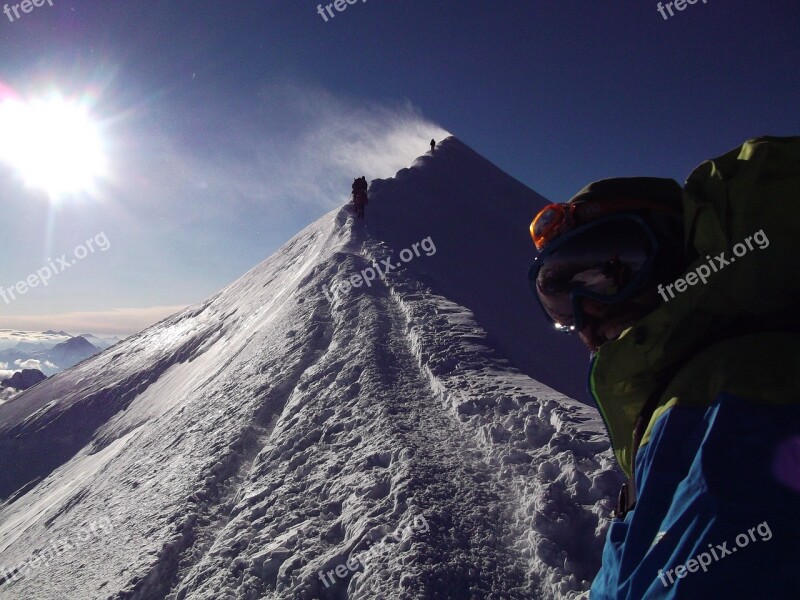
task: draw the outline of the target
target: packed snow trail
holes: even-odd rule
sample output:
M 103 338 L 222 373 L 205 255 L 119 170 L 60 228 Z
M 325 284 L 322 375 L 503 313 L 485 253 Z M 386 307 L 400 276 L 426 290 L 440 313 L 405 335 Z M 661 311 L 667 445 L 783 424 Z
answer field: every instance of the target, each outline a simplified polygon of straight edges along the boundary
M 504 328 L 490 335 L 468 308 L 443 295 L 438 266 L 423 256 L 381 275 L 369 286 L 330 296 L 329 288 L 420 240 L 403 232 L 403 215 L 396 214 L 394 242 L 377 233 L 369 218 L 356 222 L 346 207 L 328 214 L 292 239 L 281 250 L 209 300 L 172 317 L 20 395 L 0 409 L 0 598 L 4 599 L 275 600 L 570 598 L 583 594 L 596 571 L 611 502 L 620 482 L 597 412 L 533 380 L 512 365 L 493 342 Z M 382 202 L 413 178 L 416 191 L 426 177 L 437 181 L 436 163 L 422 162 L 370 198 L 375 215 L 392 209 Z M 463 240 L 460 232 L 434 228 L 429 234 L 452 253 Z M 449 143 L 437 150 L 437 161 L 448 161 Z M 503 229 L 486 215 L 484 230 Z
M 233 518 L 218 539 L 248 540 L 247 546 L 259 548 L 259 561 L 275 565 L 292 555 L 291 566 L 275 570 L 266 584 L 259 586 L 235 576 L 204 578 L 204 572 L 229 573 L 242 554 L 221 543 L 226 552 L 213 552 L 192 568 L 175 597 L 218 597 L 233 589 L 243 597 L 354 598 L 523 598 L 524 564 L 508 540 L 520 537 L 505 516 L 514 510 L 513 501 L 476 447 L 441 406 L 410 349 L 402 313 L 382 285 L 332 305 L 332 337 L 328 349 L 301 377 L 273 434 L 279 443 L 266 443 L 240 493 L 244 498 L 233 508 Z M 365 574 L 349 571 L 345 578 L 326 576 L 327 588 L 319 574 L 346 564 L 349 556 L 368 552 L 373 557 Z M 397 544 L 387 532 L 406 529 L 422 516 L 429 531 L 413 531 L 407 544 Z M 323 545 L 304 548 L 302 536 L 287 536 L 287 522 L 307 538 L 321 538 Z M 330 510 L 320 512 L 316 499 L 321 494 Z M 281 432 L 290 432 L 294 443 L 289 449 Z M 359 257 L 350 255 L 344 262 L 349 268 Z M 274 553 L 270 552 L 275 540 L 282 540 Z M 298 502 L 297 497 L 313 499 Z

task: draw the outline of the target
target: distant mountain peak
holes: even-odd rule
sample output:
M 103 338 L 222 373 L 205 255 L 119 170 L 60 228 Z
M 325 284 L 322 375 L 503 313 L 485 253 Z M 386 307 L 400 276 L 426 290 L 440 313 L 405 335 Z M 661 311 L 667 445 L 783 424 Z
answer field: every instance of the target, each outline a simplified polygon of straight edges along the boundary
M 54 350 L 58 348 L 69 349 L 93 349 L 99 352 L 99 349 L 86 339 L 82 336 L 76 336 L 69 339 L 54 347 Z
M 13 388 L 20 391 L 28 389 L 48 378 L 39 370 L 37 369 L 24 369 L 13 374 L 12 377 L 4 379 L 0 382 L 0 386 L 5 387 Z

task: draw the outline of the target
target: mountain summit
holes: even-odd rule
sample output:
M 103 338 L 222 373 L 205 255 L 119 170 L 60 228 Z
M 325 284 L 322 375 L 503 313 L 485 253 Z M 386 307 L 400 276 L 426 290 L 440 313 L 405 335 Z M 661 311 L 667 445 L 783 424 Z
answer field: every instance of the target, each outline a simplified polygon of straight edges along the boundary
M 69 338 L 67 341 L 58 344 L 44 353 L 43 353 L 46 358 L 57 365 L 74 365 L 83 360 L 98 353 L 100 349 L 81 336 Z
M 21 394 L 0 409 L 0 598 L 169 599 L 267 598 L 286 599 L 564 598 L 582 595 L 597 570 L 609 509 L 620 480 L 597 412 L 530 377 L 533 371 L 545 375 L 556 354 L 548 331 L 530 324 L 537 309 L 524 278 L 532 254 L 525 227 L 543 200 L 454 138 L 449 139 L 391 179 L 373 181 L 365 220 L 356 220 L 347 206 L 327 214 L 294 237 L 275 254 L 210 299 L 173 316 Z

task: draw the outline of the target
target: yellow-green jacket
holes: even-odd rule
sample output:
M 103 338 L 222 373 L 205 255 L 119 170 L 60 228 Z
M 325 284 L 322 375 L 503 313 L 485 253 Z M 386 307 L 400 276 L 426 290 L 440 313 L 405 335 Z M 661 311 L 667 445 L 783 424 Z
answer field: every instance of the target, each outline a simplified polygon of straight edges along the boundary
M 601 569 L 593 584 L 591 598 L 800 598 L 800 285 L 800 138 L 767 137 L 751 140 L 719 158 L 702 163 L 687 179 L 683 195 L 687 252 L 693 261 L 684 275 L 714 269 L 703 281 L 689 276 L 694 281 L 614 341 L 604 344 L 592 360 L 589 386 L 606 423 L 619 464 L 628 477 L 635 462 L 636 503 L 633 509 L 610 526 Z M 635 421 L 647 403 L 651 410 L 634 462 L 632 456 Z

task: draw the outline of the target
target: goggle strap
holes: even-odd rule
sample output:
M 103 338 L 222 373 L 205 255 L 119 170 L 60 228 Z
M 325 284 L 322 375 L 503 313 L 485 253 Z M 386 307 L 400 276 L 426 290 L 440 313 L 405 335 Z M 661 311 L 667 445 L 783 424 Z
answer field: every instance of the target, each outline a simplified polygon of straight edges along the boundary
M 574 203 L 550 204 L 541 209 L 531 222 L 530 233 L 537 250 L 541 251 L 545 245 L 558 235 L 569 229 L 616 213 L 635 212 L 645 209 L 665 214 L 681 215 L 678 210 L 661 203 L 644 199 L 626 198 L 588 200 Z M 539 232 L 539 226 L 542 222 L 545 215 L 552 215 L 555 211 L 557 219 L 543 226 L 543 230 Z

